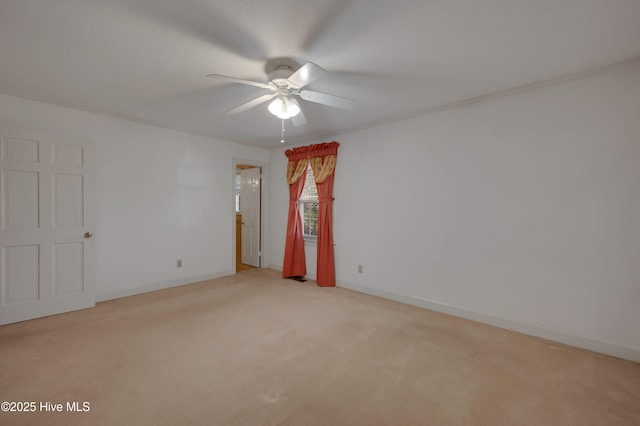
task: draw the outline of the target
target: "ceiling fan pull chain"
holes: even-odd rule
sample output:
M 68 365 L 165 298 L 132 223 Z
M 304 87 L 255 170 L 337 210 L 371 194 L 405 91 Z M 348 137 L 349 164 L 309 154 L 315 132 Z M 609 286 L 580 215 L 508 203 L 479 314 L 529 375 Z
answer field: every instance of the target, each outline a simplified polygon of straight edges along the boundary
M 282 119 L 282 128 L 281 139 L 280 143 L 284 143 L 284 139 L 285 125 L 285 119 Z

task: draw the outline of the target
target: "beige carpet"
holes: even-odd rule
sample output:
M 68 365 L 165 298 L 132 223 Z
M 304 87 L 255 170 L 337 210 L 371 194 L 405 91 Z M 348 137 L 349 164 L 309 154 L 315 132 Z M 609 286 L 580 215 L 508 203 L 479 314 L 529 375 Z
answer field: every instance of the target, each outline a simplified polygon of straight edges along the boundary
M 0 327 L 0 400 L 63 403 L 68 401 L 89 402 L 90 412 L 0 413 L 0 424 L 93 425 L 392 425 L 640 425 L 640 365 L 338 288 L 317 288 L 313 282 L 300 283 L 281 279 L 276 271 L 254 269 L 231 277 L 102 303 L 93 309 Z

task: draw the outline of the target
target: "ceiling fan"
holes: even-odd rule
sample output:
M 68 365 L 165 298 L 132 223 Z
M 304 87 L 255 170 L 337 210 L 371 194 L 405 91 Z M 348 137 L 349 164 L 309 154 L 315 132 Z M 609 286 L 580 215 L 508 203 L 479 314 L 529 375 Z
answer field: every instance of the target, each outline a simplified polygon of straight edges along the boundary
M 217 74 L 210 74 L 206 76 L 269 90 L 273 93 L 262 95 L 239 106 L 227 112 L 229 114 L 236 114 L 244 111 L 275 98 L 268 106 L 268 110 L 274 115 L 283 120 L 290 118 L 295 127 L 306 124 L 306 120 L 296 99 L 297 96 L 303 100 L 352 111 L 358 103 L 354 100 L 302 88 L 323 76 L 328 72 L 314 63 L 308 62 L 295 71 L 288 65 L 276 66 L 274 70 L 268 74 L 268 83 L 263 83 Z

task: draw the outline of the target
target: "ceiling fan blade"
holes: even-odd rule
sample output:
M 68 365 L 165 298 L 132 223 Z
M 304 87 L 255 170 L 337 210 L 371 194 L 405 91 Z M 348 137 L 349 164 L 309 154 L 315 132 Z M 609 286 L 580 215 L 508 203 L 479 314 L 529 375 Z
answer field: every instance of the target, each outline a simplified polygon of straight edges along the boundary
M 307 85 L 321 77 L 325 75 L 326 71 L 322 68 L 314 63 L 308 62 L 300 68 L 293 74 L 287 79 L 293 86 L 297 88 L 301 88 Z
M 275 92 L 274 94 L 269 94 L 263 95 L 250 101 L 235 108 L 227 112 L 227 114 L 234 115 L 249 109 L 269 100 L 275 96 L 276 96 Z
M 350 99 L 341 97 L 318 92 L 307 90 L 302 90 L 299 94 L 302 99 L 308 101 L 330 106 L 339 108 L 347 110 L 354 110 L 357 104 L 357 101 Z
M 254 86 L 262 88 L 267 89 L 275 90 L 276 89 L 273 85 L 266 83 L 262 83 L 249 80 L 246 80 L 228 76 L 217 74 L 210 74 L 206 77 L 221 79 L 226 80 L 237 83 Z
M 307 122 L 302 110 L 295 116 L 291 117 L 291 121 L 292 123 L 295 127 L 299 127 L 304 126 Z

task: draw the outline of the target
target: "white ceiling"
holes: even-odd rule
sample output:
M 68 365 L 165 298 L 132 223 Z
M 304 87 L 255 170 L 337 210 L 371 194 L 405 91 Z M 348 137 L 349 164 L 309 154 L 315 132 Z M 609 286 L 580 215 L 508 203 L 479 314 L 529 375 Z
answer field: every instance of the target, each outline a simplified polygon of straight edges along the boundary
M 279 146 L 281 122 L 266 111 L 266 103 L 235 116 L 224 112 L 267 92 L 258 88 L 207 78 L 206 74 L 215 73 L 266 82 L 265 63 L 279 57 L 314 62 L 329 71 L 327 76 L 309 85 L 311 89 L 359 100 L 358 108 L 352 112 L 301 102 L 308 124 L 297 129 L 287 125 L 287 142 L 303 141 L 388 120 L 400 118 L 447 104 L 640 57 L 640 0 L 213 0 L 0 0 L 0 92 L 144 122 L 221 139 L 265 147 Z

